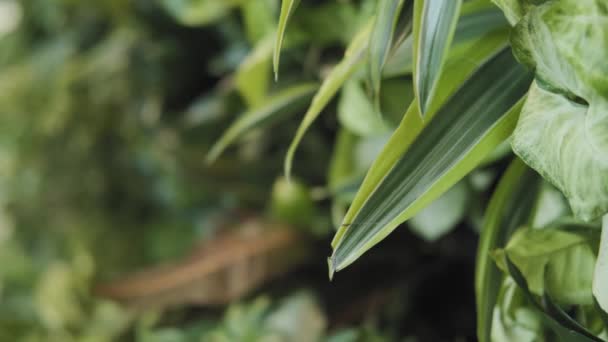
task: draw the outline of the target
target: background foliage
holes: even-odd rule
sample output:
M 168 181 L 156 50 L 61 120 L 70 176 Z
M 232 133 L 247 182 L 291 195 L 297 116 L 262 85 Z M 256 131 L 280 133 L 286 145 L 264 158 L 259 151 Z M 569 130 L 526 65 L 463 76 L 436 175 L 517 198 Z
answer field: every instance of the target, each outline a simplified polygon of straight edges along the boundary
M 397 341 L 478 340 L 485 341 L 596 340 L 607 339 L 606 234 L 599 238 L 608 195 L 606 174 L 605 55 L 577 45 L 581 38 L 606 46 L 606 3 L 602 0 L 509 1 L 401 0 L 315 1 L 280 0 L 164 0 L 150 1 L 0 0 L 0 341 Z M 342 270 L 331 283 L 327 278 L 328 254 L 330 274 Z M 579 22 L 581 17 L 594 17 L 592 25 Z

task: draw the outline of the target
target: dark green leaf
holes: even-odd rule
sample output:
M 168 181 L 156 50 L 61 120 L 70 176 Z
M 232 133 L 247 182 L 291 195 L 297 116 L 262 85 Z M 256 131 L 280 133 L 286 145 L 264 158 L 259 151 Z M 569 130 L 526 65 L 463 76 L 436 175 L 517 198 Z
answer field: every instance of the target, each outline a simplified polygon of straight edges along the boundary
M 458 19 L 462 0 L 416 0 L 414 14 L 414 84 L 421 115 L 425 115 L 428 109 L 429 103 L 432 98 L 450 47 Z
M 509 49 L 504 49 L 479 69 L 447 102 L 437 113 L 429 125 L 424 128 L 414 142 L 397 160 L 371 192 L 368 198 L 356 212 L 347 216 L 333 243 L 332 267 L 336 270 L 342 269 L 353 262 L 366 251 L 383 239 L 399 225 L 414 215 L 438 197 L 473 169 L 497 146 L 511 134 L 520 109 L 518 102 L 524 94 L 530 82 L 530 75 L 514 60 Z M 404 144 L 391 139 L 384 150 L 391 148 L 391 143 Z
M 478 339 L 482 342 L 490 340 L 492 325 L 492 313 L 497 302 L 498 293 L 502 282 L 503 275 L 491 259 L 490 252 L 499 247 L 504 246 L 512 232 L 518 227 L 529 222 L 533 213 L 534 203 L 537 197 L 541 182 L 539 176 L 519 159 L 515 159 L 502 177 L 487 209 L 483 228 L 481 233 L 477 256 L 476 272 L 477 328 Z

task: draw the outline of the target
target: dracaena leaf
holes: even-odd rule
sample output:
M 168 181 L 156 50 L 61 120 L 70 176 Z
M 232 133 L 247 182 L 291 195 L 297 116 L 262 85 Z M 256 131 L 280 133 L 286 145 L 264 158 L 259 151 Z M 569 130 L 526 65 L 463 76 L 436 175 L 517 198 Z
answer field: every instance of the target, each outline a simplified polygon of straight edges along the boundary
M 353 40 L 347 49 L 343 59 L 337 64 L 323 81 L 321 86 L 315 95 L 310 106 L 307 111 L 288 149 L 284 164 L 285 175 L 289 178 L 295 153 L 298 146 L 305 133 L 329 102 L 353 73 L 360 67 L 365 57 L 372 25 L 369 21 L 360 31 Z
M 378 96 L 380 89 L 382 70 L 386 62 L 393 39 L 398 18 L 405 0 L 380 0 L 377 5 L 376 18 L 372 32 L 370 36 L 369 49 L 369 72 L 370 78 L 375 95 Z
M 336 270 L 343 269 L 384 238 L 400 224 L 410 218 L 446 191 L 475 167 L 488 154 L 511 134 L 520 109 L 519 103 L 530 82 L 530 75 L 517 64 L 508 49 L 504 49 L 483 65 L 450 99 L 436 114 L 431 124 L 422 129 L 409 148 L 402 150 L 405 141 L 391 139 L 382 153 L 391 153 L 395 161 L 393 165 L 381 165 L 387 170 L 361 206 L 348 216 L 333 241 L 334 252 L 331 258 L 332 267 Z
M 414 101 L 410 106 L 398 127 L 387 144 L 390 148 L 386 147 L 378 156 L 368 171 L 362 184 L 357 184 L 358 191 L 344 219 L 345 222 L 352 221 L 353 217 L 367 200 L 370 195 L 397 161 L 405 152 L 423 128 L 427 125 L 430 120 L 422 121 Z M 469 75 L 473 71 L 486 61 L 490 57 L 506 45 L 507 34 L 503 32 L 496 32 L 480 40 L 469 47 L 469 58 L 465 59 L 458 58 L 448 61 L 448 67 L 449 73 L 444 73 L 440 82 L 438 92 L 431 110 L 426 117 L 430 119 L 436 114 L 437 110 L 443 103 Z M 346 228 L 342 227 L 334 239 L 334 243 L 340 239 Z
M 270 97 L 259 107 L 243 114 L 229 127 L 211 149 L 207 157 L 207 162 L 210 163 L 217 159 L 227 147 L 244 134 L 250 130 L 294 114 L 300 109 L 319 87 L 315 84 L 304 84 L 290 87 Z
M 485 215 L 485 219 L 481 233 L 476 262 L 475 288 L 477 303 L 477 331 L 479 342 L 490 341 L 492 329 L 492 313 L 497 302 L 503 276 L 491 258 L 490 252 L 506 244 L 508 238 L 517 227 L 530 221 L 540 185 L 542 179 L 538 176 L 519 159 L 515 159 L 511 164 L 501 179 L 491 199 Z
M 432 98 L 449 50 L 457 23 L 462 2 L 461 0 L 416 0 L 414 13 L 414 84 L 420 112 L 424 116 L 428 110 L 430 99 Z
M 278 79 L 278 71 L 280 59 L 280 54 L 288 22 L 291 15 L 292 15 L 300 1 L 301 0 L 282 0 L 281 8 L 274 48 L 273 61 L 273 67 L 275 78 L 275 80 Z

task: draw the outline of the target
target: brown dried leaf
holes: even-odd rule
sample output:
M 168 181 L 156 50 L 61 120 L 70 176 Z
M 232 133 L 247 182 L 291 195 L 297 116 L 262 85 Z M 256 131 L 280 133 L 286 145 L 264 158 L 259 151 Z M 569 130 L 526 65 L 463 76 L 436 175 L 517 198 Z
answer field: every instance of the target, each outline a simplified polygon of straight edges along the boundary
M 304 237 L 288 227 L 256 220 L 252 220 L 232 231 L 228 231 L 209 241 L 182 261 L 147 269 L 97 287 L 95 291 L 98 295 L 116 300 L 137 308 L 157 308 L 172 307 L 187 304 L 214 306 L 227 304 L 246 295 L 268 281 L 292 269 L 307 259 L 311 247 Z

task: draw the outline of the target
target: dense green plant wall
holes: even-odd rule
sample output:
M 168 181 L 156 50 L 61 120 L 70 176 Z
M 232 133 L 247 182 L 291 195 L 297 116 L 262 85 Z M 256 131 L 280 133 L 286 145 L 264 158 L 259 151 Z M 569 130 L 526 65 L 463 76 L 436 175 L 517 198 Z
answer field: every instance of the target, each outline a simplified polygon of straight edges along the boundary
M 483 341 L 608 341 L 608 3 L 604 0 L 281 0 L 110 0 L 96 1 L 0 0 L 0 341 L 368 341 L 476 339 Z M 469 288 L 450 285 L 461 282 L 474 286 L 476 306 L 459 307 Z M 453 271 L 454 266 L 470 271 L 469 275 Z

